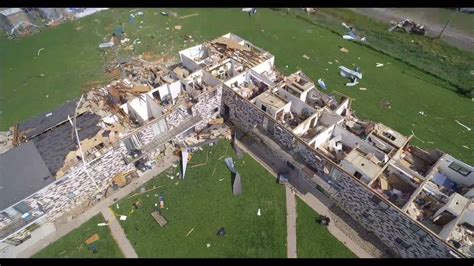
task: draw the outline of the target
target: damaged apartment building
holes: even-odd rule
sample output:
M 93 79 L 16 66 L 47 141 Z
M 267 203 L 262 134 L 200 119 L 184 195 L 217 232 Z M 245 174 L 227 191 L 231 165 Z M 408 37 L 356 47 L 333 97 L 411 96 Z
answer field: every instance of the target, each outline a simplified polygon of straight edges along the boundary
M 359 120 L 351 111 L 351 99 L 321 93 L 310 78 L 300 70 L 286 77 L 274 69 L 274 56 L 240 37 L 230 33 L 216 39 L 179 52 L 180 62 L 169 66 L 139 58 L 123 64 L 124 77 L 103 87 L 91 89 L 79 100 L 72 101 L 53 111 L 14 126 L 10 137 L 14 147 L 0 155 L 1 178 L 0 209 L 0 245 L 19 245 L 38 224 L 57 219 L 82 203 L 102 198 L 117 176 L 127 176 L 135 172 L 141 175 L 162 156 L 170 156 L 177 147 L 190 145 L 209 130 L 216 119 L 223 118 L 225 122 L 252 137 L 264 136 L 282 148 L 274 154 L 289 154 L 304 165 L 304 169 L 298 169 L 309 185 L 319 187 L 342 209 L 381 240 L 396 255 L 402 257 L 471 257 L 474 252 L 471 242 L 474 222 L 473 190 L 474 176 L 472 167 L 438 150 L 428 152 L 410 144 L 411 136 L 405 136 L 382 124 Z M 16 158 L 28 158 L 29 164 L 25 168 Z

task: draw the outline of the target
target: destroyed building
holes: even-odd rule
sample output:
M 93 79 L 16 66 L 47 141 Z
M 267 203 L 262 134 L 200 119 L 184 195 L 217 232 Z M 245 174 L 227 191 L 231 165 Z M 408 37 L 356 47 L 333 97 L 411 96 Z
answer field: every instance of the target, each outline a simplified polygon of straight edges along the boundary
M 229 33 L 209 42 L 180 51 L 180 62 L 170 65 L 148 62 L 139 58 L 125 64 L 123 77 L 103 87 L 90 89 L 80 100 L 72 101 L 55 111 L 44 114 L 15 126 L 12 139 L 16 147 L 0 155 L 0 163 L 7 164 L 20 147 L 29 150 L 37 163 L 26 167 L 36 175 L 21 174 L 32 180 L 30 188 L 22 190 L 21 197 L 4 194 L 1 199 L 3 211 L 0 215 L 0 239 L 3 245 L 17 245 L 26 238 L 32 225 L 57 219 L 82 202 L 90 201 L 103 194 L 115 176 L 134 171 L 143 172 L 134 166 L 137 161 L 155 162 L 159 156 L 172 154 L 173 144 L 193 145 L 191 141 L 204 136 L 216 121 L 221 118 L 251 137 L 258 138 L 264 136 L 278 144 L 281 149 L 273 152 L 289 154 L 305 166 L 300 172 L 310 185 L 321 187 L 337 205 L 386 244 L 399 257 L 471 257 L 473 253 L 472 241 L 474 182 L 474 172 L 472 167 L 438 150 L 427 152 L 409 143 L 412 136 L 406 136 L 382 124 L 358 119 L 351 111 L 351 98 L 323 94 L 302 70 L 285 77 L 274 68 L 274 55 L 233 34 Z M 21 185 L 9 180 L 17 177 L 12 163 L 9 170 L 0 176 L 1 185 L 14 187 Z

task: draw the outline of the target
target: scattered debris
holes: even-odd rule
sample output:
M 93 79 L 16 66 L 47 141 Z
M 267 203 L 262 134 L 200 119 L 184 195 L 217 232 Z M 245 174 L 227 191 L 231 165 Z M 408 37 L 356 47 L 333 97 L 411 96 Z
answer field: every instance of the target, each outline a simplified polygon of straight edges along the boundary
M 167 221 L 164 216 L 163 217 L 159 211 L 153 211 L 151 214 L 151 215 L 154 219 L 160 226 L 160 227 L 164 227 L 167 223 Z
M 106 223 L 101 223 L 97 224 L 97 226 L 108 226 L 108 224 Z
M 163 11 L 162 13 L 161 11 L 161 15 L 166 16 L 168 16 L 168 13 Z
M 117 202 L 116 207 L 118 210 L 119 208 L 119 204 Z
M 320 78 L 319 80 L 318 78 L 318 83 L 321 88 L 326 90 L 327 88 L 327 87 L 323 80 Z
M 341 68 L 340 75 L 347 78 L 352 82 L 344 84 L 347 86 L 354 86 L 358 84 L 360 79 L 362 79 L 362 73 L 360 73 L 360 68 L 358 67 L 357 66 L 355 70 L 351 70 L 343 66 L 339 66 L 340 70 Z
M 173 28 L 176 30 L 181 30 L 182 28 L 182 26 L 181 25 L 177 25 Z
M 305 54 L 301 57 L 303 57 L 303 58 L 308 60 L 311 58 Z
M 219 181 L 223 181 L 225 179 L 223 178 L 221 179 L 219 179 Z
M 376 63 L 376 67 L 379 68 L 377 67 L 381 67 L 385 64 L 381 63 Z
M 123 215 L 121 215 L 120 218 L 121 221 L 125 221 L 127 218 L 127 216 Z
M 324 215 L 321 216 L 317 218 L 316 219 L 316 223 L 320 224 L 321 225 L 328 226 L 330 222 L 330 218 Z
M 196 13 L 192 13 L 194 14 L 185 15 L 185 16 L 178 17 L 178 19 L 185 19 L 191 17 L 197 16 L 200 14 Z
M 240 195 L 242 194 L 242 190 L 241 179 L 239 172 L 235 173 L 235 176 L 233 184 L 233 195 L 236 196 Z
M 257 216 L 261 216 L 261 209 L 259 208 L 257 212 Z
M 160 205 L 160 209 L 163 209 L 164 207 L 164 198 L 165 197 L 161 196 L 159 198 Z
M 222 237 L 224 237 L 226 234 L 225 228 L 223 227 L 222 227 L 217 231 L 216 235 L 217 233 L 217 236 Z
M 423 143 L 425 143 L 425 141 L 417 137 L 413 131 L 414 130 L 411 131 L 413 136 L 417 139 L 421 141 Z
M 328 61 L 328 64 L 332 65 L 333 63 L 330 61 Z
M 455 120 L 456 123 L 465 128 L 469 131 L 472 131 L 470 130 L 472 129 L 467 126 L 463 124 L 457 120 Z
M 427 116 L 424 111 L 419 111 L 419 114 L 426 117 Z
M 381 108 L 386 109 L 391 109 L 391 103 L 387 100 L 381 100 L 379 104 L 380 104 Z
M 209 243 L 206 244 L 207 248 L 208 248 L 212 245 Z
M 343 47 L 341 47 L 340 50 L 341 52 L 348 53 L 349 51 L 349 50 Z
M 38 58 L 42 50 L 46 49 L 44 48 L 40 48 L 37 53 Z
M 95 233 L 86 240 L 85 241 L 86 244 L 89 245 L 99 240 L 100 240 L 100 238 L 98 234 L 96 233 Z
M 192 230 L 191 228 L 189 232 L 188 230 L 188 233 L 186 235 L 187 238 L 193 231 L 194 229 L 193 227 Z
M 186 170 L 188 162 L 189 153 L 188 153 L 187 149 L 182 149 L 181 151 L 182 167 L 182 179 L 186 178 L 185 177 Z
M 413 33 L 419 35 L 425 35 L 425 29 L 423 25 L 415 23 L 416 22 L 410 21 L 409 19 L 405 19 L 399 22 L 391 21 L 392 27 L 389 28 L 388 31 L 391 32 L 395 30 L 403 30 L 407 33 Z
M 360 88 L 359 89 L 359 90 L 364 91 L 368 90 L 366 89 L 368 88 L 362 87 Z
M 470 147 L 466 145 L 463 145 L 461 146 L 467 149 L 470 149 Z
M 343 22 L 342 24 L 345 28 L 349 30 L 347 34 L 342 36 L 344 40 L 352 40 L 365 42 L 366 41 L 366 37 L 360 37 L 357 33 L 356 35 L 356 30 L 351 26 L 348 25 Z
M 433 144 L 435 143 L 431 141 L 429 141 L 426 143 Z
M 214 176 L 216 169 L 217 168 L 214 168 L 212 174 L 212 176 Z

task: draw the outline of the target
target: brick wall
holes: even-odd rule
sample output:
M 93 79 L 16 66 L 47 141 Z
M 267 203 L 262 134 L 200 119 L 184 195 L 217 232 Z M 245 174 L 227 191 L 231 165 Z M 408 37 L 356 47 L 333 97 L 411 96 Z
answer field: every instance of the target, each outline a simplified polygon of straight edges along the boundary
M 405 258 L 438 258 L 453 257 L 449 252 L 451 248 L 434 234 L 427 232 L 396 208 L 376 194 L 363 184 L 326 160 L 323 156 L 307 145 L 302 140 L 297 139 L 295 144 L 293 140 L 294 136 L 288 128 L 275 125 L 273 139 L 290 152 L 299 156 L 325 180 L 329 180 L 339 189 L 332 189 L 327 191 L 338 205 L 368 230 L 372 232 L 396 253 Z M 228 88 L 224 88 L 222 102 L 230 108 L 229 120 L 244 131 L 249 132 L 257 125 L 262 125 L 265 116 L 271 121 L 272 119 L 261 111 L 253 104 L 245 100 Z M 332 173 L 337 172 L 341 173 L 336 179 L 332 177 Z

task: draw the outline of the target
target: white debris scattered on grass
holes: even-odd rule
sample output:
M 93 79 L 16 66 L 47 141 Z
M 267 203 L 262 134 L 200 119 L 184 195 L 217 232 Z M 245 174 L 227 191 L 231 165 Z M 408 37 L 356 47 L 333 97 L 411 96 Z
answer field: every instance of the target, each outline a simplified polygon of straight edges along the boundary
M 461 146 L 465 148 L 467 149 L 470 149 L 470 147 L 466 145 Z
M 288 68 L 288 65 L 285 65 L 285 68 Z
M 120 218 L 121 221 L 125 221 L 127 218 L 127 216 L 123 215 L 121 215 Z
M 176 168 L 177 166 L 177 164 L 173 164 L 172 167 Z
M 467 126 L 463 124 L 457 120 L 455 120 L 456 123 L 465 128 L 469 131 L 472 131 L 470 130 L 472 129 Z
M 333 63 L 329 61 L 328 64 L 332 65 Z
M 218 181 L 223 181 L 225 179 L 223 178 Z
M 362 87 L 360 88 L 359 89 L 359 90 L 364 91 L 368 90 L 366 89 L 368 88 Z
M 381 63 L 376 63 L 376 67 L 379 68 L 377 67 L 381 67 L 385 64 Z
M 308 60 L 311 58 L 305 54 L 301 57 L 303 57 L 303 58 Z
M 208 248 L 212 245 L 209 243 L 206 244 L 207 248 Z
M 257 215 L 260 216 L 261 216 L 261 212 L 260 207 L 257 212 Z
M 119 204 L 116 204 L 116 208 L 119 209 Z
M 109 224 L 105 223 L 101 223 L 97 224 L 97 226 L 106 226 Z
M 42 50 L 46 49 L 44 48 L 40 48 L 37 53 L 38 58 Z
M 158 205 L 159 204 L 155 203 L 154 206 L 157 207 Z
M 424 111 L 419 111 L 419 114 L 426 117 L 428 115 L 424 113 Z

